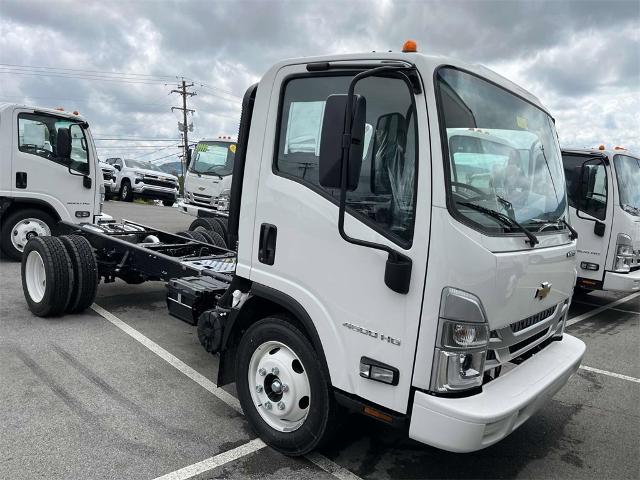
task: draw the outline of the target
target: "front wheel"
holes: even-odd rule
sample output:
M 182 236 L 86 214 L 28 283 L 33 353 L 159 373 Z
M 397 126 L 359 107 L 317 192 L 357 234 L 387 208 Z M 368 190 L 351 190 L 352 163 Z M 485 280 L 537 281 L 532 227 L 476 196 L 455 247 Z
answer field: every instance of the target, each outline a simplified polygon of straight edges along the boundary
M 122 184 L 120 193 L 120 197 L 121 201 L 133 202 L 133 191 L 131 186 L 129 182 L 127 181 L 123 181 Z
M 16 260 L 20 260 L 24 249 L 28 241 L 32 238 L 39 236 L 50 236 L 54 229 L 56 222 L 52 216 L 40 210 L 34 209 L 19 210 L 8 216 L 3 222 L 0 231 L 0 244 L 3 252 L 10 258 Z
M 335 426 L 336 405 L 330 390 L 330 386 L 319 359 L 308 339 L 294 326 L 282 318 L 268 317 L 251 326 L 241 339 L 238 349 L 236 367 L 237 390 L 242 408 L 256 433 L 268 444 L 284 454 L 294 456 L 303 455 L 313 450 L 329 439 Z

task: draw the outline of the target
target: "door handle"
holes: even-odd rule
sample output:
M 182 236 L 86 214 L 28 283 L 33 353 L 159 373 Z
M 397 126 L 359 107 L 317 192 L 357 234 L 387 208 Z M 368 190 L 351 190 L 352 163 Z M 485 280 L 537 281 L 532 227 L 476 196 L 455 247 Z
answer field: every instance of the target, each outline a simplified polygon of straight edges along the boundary
M 27 188 L 27 172 L 16 172 L 16 180 L 15 184 L 16 188 L 20 189 L 24 189 Z
M 258 260 L 262 263 L 269 265 L 273 265 L 275 260 L 277 232 L 277 226 L 270 224 L 264 223 L 261 225 L 260 236 L 260 242 L 258 252 Z

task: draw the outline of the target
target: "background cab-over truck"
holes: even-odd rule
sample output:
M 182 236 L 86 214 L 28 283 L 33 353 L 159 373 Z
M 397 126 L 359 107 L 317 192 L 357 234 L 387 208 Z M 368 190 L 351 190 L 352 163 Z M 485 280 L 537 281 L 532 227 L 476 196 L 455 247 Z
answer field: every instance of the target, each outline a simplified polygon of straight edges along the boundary
M 4 254 L 13 259 L 20 259 L 25 245 L 31 237 L 39 235 L 52 235 L 59 220 L 76 223 L 93 222 L 110 217 L 101 214 L 104 191 L 102 173 L 99 167 L 95 146 L 86 121 L 81 116 L 57 110 L 14 104 L 0 104 L 0 238 L 0 245 Z
M 498 442 L 525 421 L 564 384 L 579 365 L 586 346 L 563 331 L 575 282 L 576 232 L 569 226 L 563 169 L 552 118 L 535 97 L 486 68 L 414 53 L 374 53 L 288 60 L 274 66 L 245 93 L 231 191 L 226 240 L 237 252 L 131 223 L 100 228 L 75 227 L 77 242 L 93 246 L 100 276 L 106 278 L 168 280 L 167 304 L 172 314 L 198 325 L 198 337 L 208 352 L 220 354 L 217 384 L 235 382 L 242 408 L 254 429 L 273 447 L 292 456 L 306 453 L 330 437 L 339 405 L 407 429 L 411 438 L 447 450 L 468 453 Z M 38 263 L 30 255 L 48 250 L 41 238 L 28 243 L 23 267 L 23 288 L 31 310 L 39 314 L 51 309 L 33 298 L 48 298 L 37 282 Z
M 129 202 L 133 201 L 134 197 L 161 200 L 164 206 L 172 206 L 176 201 L 178 194 L 178 178 L 174 175 L 165 172 L 155 165 L 150 162 L 145 162 L 138 160 L 115 158 L 109 158 L 105 161 L 116 169 L 116 180 L 115 189 L 119 194 L 120 200 Z
M 631 292 L 640 290 L 640 161 L 637 156 L 623 149 L 605 150 L 603 145 L 602 149 L 584 150 L 572 150 L 566 149 L 562 151 L 571 215 L 571 223 L 579 233 L 577 256 L 578 274 L 577 287 L 583 291 L 600 289 Z
M 232 178 L 233 165 L 236 149 L 236 141 L 227 135 L 216 139 L 204 139 L 198 142 L 193 150 L 191 160 L 187 168 L 184 185 L 184 201 L 179 204 L 180 211 L 196 217 L 226 216 L 228 212 L 230 191 Z

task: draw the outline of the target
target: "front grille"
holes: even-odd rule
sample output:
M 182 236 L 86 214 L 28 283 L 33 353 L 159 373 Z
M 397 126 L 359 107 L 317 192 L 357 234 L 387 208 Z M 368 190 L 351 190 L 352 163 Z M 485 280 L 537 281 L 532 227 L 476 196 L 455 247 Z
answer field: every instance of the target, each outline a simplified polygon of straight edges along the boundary
M 538 313 L 519 321 L 515 322 L 510 325 L 512 332 L 516 333 L 540 322 L 552 315 L 554 312 L 556 307 L 554 306 L 543 311 Z
M 203 194 L 193 193 L 194 199 L 201 201 L 208 202 L 212 197 L 211 195 L 207 195 Z
M 175 188 L 176 184 L 174 181 L 162 180 L 155 178 L 148 177 L 144 177 L 143 182 L 148 185 L 169 188 Z
M 543 337 L 548 334 L 548 329 L 545 329 L 530 337 L 529 337 L 522 341 L 508 347 L 510 353 L 512 354 L 520 350 L 533 343 L 539 339 Z

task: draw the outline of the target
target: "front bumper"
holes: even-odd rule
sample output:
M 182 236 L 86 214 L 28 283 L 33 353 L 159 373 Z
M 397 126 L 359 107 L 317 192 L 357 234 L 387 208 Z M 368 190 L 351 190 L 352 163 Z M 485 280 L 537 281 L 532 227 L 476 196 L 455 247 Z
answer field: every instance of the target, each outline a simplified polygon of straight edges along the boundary
M 585 344 L 579 339 L 565 334 L 562 340 L 554 342 L 521 364 L 484 386 L 482 392 L 476 395 L 462 398 L 449 398 L 432 396 L 422 392 L 415 393 L 409 433 L 410 438 L 452 452 L 472 452 L 489 446 L 504 438 L 521 425 L 545 402 L 564 386 L 570 376 L 578 369 L 585 350 Z
M 223 217 L 227 216 L 228 212 L 216 210 L 215 208 L 207 207 L 191 204 L 183 200 L 178 202 L 177 208 L 180 212 L 194 217 L 212 217 L 214 216 Z
M 112 182 L 104 182 L 105 189 L 106 193 L 115 193 L 116 191 L 116 182 L 114 181 L 110 181 Z
M 603 290 L 633 292 L 640 291 L 640 270 L 628 273 L 618 273 L 606 271 L 603 286 Z
M 176 200 L 178 195 L 178 190 L 176 189 L 161 187 L 147 185 L 143 183 L 138 183 L 133 186 L 134 195 L 145 198 L 157 199 L 170 200 Z

